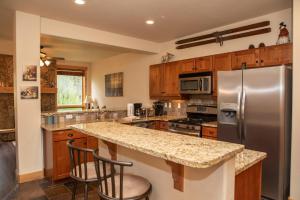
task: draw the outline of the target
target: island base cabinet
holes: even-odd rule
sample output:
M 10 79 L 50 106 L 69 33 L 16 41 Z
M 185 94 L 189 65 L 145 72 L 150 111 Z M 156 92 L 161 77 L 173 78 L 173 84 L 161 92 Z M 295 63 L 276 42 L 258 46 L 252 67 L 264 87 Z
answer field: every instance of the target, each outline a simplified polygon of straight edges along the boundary
M 261 161 L 248 169 L 237 175 L 235 179 L 235 200 L 260 200 L 261 198 L 261 191 L 262 183 L 261 185 L 262 177 L 262 161 Z
M 69 150 L 67 146 L 67 142 L 70 138 L 74 140 L 73 145 L 81 148 L 98 149 L 98 139 L 94 137 L 90 136 L 71 130 L 67 130 L 63 131 L 44 131 L 44 157 L 45 173 L 45 177 L 49 178 L 53 181 L 62 180 L 60 179 L 69 178 L 70 168 Z M 93 161 L 93 155 L 88 155 L 88 161 L 91 162 Z

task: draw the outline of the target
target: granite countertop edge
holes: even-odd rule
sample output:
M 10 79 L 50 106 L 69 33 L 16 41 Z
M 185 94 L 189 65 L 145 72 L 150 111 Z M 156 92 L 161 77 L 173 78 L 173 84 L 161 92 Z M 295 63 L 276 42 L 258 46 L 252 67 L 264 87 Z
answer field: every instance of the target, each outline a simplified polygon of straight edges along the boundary
M 263 152 L 256 151 L 252 150 L 246 149 L 245 150 L 238 154 L 237 155 L 235 163 L 235 174 L 238 175 L 255 165 L 266 158 L 267 158 L 267 153 Z
M 145 146 L 133 144 L 129 142 L 125 142 L 123 141 L 117 140 L 94 133 L 96 131 L 88 131 L 87 128 L 79 128 L 76 126 L 85 125 L 83 124 L 69 126 L 73 129 L 84 133 L 98 138 L 115 144 L 123 146 L 130 149 L 135 150 L 154 156 L 186 166 L 194 168 L 208 168 L 218 164 L 229 159 L 233 157 L 244 150 L 244 145 L 233 144 L 229 149 L 229 143 L 222 142 L 226 145 L 224 152 L 218 152 L 221 156 L 213 155 L 212 158 L 202 159 L 207 161 L 194 161 L 192 156 L 189 160 L 188 156 L 183 159 L 182 153 L 180 158 L 180 156 L 176 157 L 177 149 L 173 152 L 171 150 L 169 154 L 159 153 L 161 152 L 156 151 L 152 148 Z M 203 138 L 199 139 L 208 143 L 212 143 L 209 145 L 213 145 L 217 142 L 206 139 L 201 139 Z M 160 132 L 163 134 L 167 134 L 166 132 L 154 130 L 150 131 Z M 189 155 L 189 152 L 186 154 Z M 168 147 L 172 148 L 172 146 Z M 213 154 L 215 153 L 209 152 Z

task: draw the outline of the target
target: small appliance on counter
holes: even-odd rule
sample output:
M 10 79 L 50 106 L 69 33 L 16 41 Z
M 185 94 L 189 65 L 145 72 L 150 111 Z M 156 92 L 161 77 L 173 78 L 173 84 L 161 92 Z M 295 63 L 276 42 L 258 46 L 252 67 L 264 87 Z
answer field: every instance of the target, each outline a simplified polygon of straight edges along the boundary
M 142 103 L 136 103 L 132 104 L 134 105 L 134 116 L 140 116 L 141 115 Z
M 154 102 L 153 105 L 154 110 L 155 114 L 155 116 L 162 116 L 164 113 L 164 102 L 158 101 L 156 102 Z
M 127 115 L 128 117 L 133 116 L 134 116 L 134 104 L 132 103 L 128 103 L 127 106 Z

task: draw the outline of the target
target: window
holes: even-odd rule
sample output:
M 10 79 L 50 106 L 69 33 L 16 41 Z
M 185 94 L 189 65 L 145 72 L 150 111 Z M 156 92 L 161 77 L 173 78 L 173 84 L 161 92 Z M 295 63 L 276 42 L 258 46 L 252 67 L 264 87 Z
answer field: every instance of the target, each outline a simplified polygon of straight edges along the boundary
M 85 77 L 86 72 L 85 70 L 71 69 L 58 69 L 57 72 L 57 105 L 58 109 L 80 109 L 84 107 L 84 103 L 83 102 L 85 95 L 85 85 L 86 75 Z

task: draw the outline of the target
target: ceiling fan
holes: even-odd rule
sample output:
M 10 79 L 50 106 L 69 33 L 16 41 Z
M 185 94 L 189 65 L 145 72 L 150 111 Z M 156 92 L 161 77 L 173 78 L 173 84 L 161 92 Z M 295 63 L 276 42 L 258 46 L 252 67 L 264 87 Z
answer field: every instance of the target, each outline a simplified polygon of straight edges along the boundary
M 52 62 L 52 61 L 57 60 L 65 60 L 64 58 L 60 57 L 53 57 L 47 56 L 47 54 L 42 50 L 45 48 L 50 48 L 53 46 L 47 45 L 41 45 L 40 48 L 40 65 L 41 67 L 45 66 L 49 66 Z

